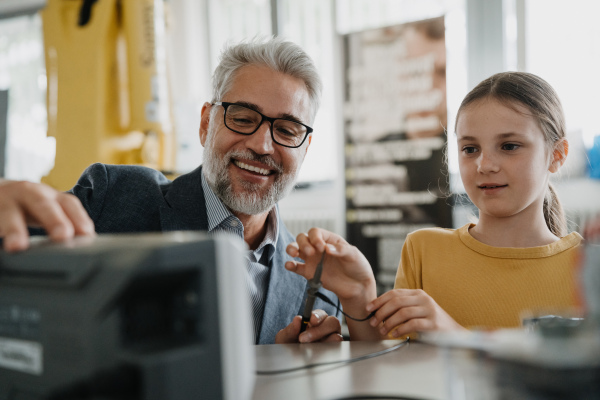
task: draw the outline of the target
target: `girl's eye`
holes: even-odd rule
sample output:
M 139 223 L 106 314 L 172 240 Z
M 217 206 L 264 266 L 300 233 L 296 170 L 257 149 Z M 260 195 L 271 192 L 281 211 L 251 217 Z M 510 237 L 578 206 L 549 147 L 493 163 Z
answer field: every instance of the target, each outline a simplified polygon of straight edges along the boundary
M 518 149 L 520 146 L 517 144 L 511 143 L 507 143 L 502 145 L 502 149 L 505 150 L 512 151 Z
M 477 149 L 475 147 L 471 146 L 466 146 L 464 147 L 463 147 L 462 151 L 467 154 L 471 154 L 475 152 Z

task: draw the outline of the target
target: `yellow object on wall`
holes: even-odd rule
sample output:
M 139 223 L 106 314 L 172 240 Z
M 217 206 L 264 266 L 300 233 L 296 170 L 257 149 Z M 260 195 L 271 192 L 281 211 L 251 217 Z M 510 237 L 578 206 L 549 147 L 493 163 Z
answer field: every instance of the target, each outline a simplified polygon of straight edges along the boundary
M 48 135 L 56 138 L 57 145 L 55 167 L 42 181 L 60 190 L 66 190 L 72 187 L 83 170 L 93 162 L 144 165 L 164 171 L 173 171 L 175 163 L 175 139 L 172 126 L 166 68 L 163 0 L 104 0 L 98 1 L 48 0 L 46 8 L 42 12 L 47 79 Z

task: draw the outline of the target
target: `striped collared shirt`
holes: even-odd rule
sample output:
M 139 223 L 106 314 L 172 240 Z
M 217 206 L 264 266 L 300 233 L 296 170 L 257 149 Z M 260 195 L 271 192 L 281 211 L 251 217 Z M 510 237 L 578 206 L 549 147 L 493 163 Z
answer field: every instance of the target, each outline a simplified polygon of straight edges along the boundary
M 265 236 L 256 250 L 248 250 L 246 255 L 247 259 L 248 280 L 247 285 L 251 304 L 255 343 L 258 344 L 270 276 L 270 262 L 274 256 L 278 234 L 278 218 L 277 207 L 273 207 L 267 217 L 267 230 Z M 244 227 L 240 220 L 227 209 L 209 186 L 202 173 L 202 182 L 207 210 L 208 224 L 208 234 L 225 231 L 232 233 L 244 239 Z

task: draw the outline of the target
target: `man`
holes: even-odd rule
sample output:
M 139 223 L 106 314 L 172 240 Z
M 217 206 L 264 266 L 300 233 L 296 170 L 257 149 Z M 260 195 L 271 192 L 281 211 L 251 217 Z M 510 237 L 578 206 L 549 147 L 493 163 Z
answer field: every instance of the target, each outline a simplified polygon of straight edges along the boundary
M 28 247 L 27 225 L 43 227 L 52 240 L 63 240 L 73 236 L 100 233 L 187 230 L 229 231 L 243 238 L 248 246 L 249 283 L 255 328 L 255 338 L 257 344 L 324 340 L 341 341 L 338 309 L 318 300 L 314 306 L 323 310 L 313 312 L 308 330 L 300 335 L 300 313 L 303 307 L 307 284 L 305 278 L 285 270 L 284 263 L 292 258 L 285 253 L 286 246 L 294 240 L 279 217 L 276 203 L 292 189 L 312 137 L 312 124 L 319 105 L 321 82 L 313 62 L 298 45 L 278 39 L 237 44 L 225 50 L 213 77 L 213 100 L 202 107 L 200 139 L 205 149 L 203 166 L 170 182 L 159 172 L 143 167 L 94 164 L 86 170 L 70 193 L 61 193 L 41 184 L 5 181 L 0 184 L 0 232 L 5 250 L 18 251 Z M 322 290 L 334 303 L 339 304 L 335 294 Z

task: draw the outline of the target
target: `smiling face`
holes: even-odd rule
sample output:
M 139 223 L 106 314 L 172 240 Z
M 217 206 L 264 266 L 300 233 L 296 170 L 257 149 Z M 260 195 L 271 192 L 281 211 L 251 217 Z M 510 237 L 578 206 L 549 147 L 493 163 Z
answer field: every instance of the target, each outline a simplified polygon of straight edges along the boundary
M 235 212 L 247 215 L 255 215 L 267 212 L 292 189 L 309 144 L 310 138 L 299 148 L 287 148 L 272 142 L 269 123 L 265 121 L 253 135 L 244 135 L 231 131 L 225 126 L 223 121 L 224 109 L 220 106 L 204 104 L 200 132 L 201 143 L 205 147 L 203 169 L 207 180 L 212 189 L 228 208 Z M 258 111 L 267 116 L 275 118 L 291 118 L 308 125 L 312 124 L 310 101 L 306 86 L 302 80 L 273 70 L 265 66 L 248 65 L 237 71 L 230 89 L 221 101 L 240 104 Z
M 460 174 L 467 194 L 480 211 L 480 220 L 487 218 L 504 218 L 516 216 L 537 219 L 543 215 L 543 203 L 547 188 L 550 173 L 556 172 L 562 163 L 559 154 L 548 148 L 542 131 L 536 119 L 528 115 L 528 109 L 516 103 L 513 110 L 490 97 L 475 101 L 459 113 L 456 129 L 458 144 Z

